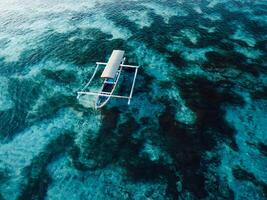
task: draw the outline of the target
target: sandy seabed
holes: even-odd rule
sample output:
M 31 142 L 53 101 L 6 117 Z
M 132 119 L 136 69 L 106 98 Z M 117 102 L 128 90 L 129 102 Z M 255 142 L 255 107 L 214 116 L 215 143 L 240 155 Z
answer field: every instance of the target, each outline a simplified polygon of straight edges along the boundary
M 239 0 L 159 1 L 155 0 L 145 1 L 141 0 L 129 1 L 93 0 L 63 1 L 1 0 L 0 5 L 0 200 L 61 199 L 76 200 L 123 199 L 235 199 L 262 200 L 267 198 L 267 63 L 267 4 L 265 0 L 251 1 Z M 76 93 L 88 80 L 93 72 L 96 61 L 106 61 L 113 49 L 125 49 L 127 56 L 127 63 L 141 65 L 132 102 L 129 107 L 124 100 L 111 100 L 107 106 L 100 110 L 94 110 L 89 102 L 79 102 L 76 98 Z M 122 81 L 122 85 L 127 85 L 127 72 Z M 118 93 L 127 92 L 124 87 L 119 87 Z

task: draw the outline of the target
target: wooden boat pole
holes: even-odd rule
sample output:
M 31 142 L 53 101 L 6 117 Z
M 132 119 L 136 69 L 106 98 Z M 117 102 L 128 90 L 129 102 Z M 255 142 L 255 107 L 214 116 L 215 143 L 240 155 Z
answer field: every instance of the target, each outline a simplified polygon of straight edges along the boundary
M 92 76 L 87 84 L 83 87 L 82 91 L 84 91 L 90 84 L 95 76 L 99 66 L 99 64 L 97 64 L 97 65 Z M 78 94 L 77 98 L 78 100 L 80 96 L 78 92 Z
M 103 96 L 111 97 L 118 98 L 122 98 L 129 99 L 129 97 L 125 96 L 114 95 L 104 94 L 106 93 L 102 94 L 97 92 L 78 92 L 79 95 L 83 95 L 81 94 L 88 95 Z
M 135 84 L 135 82 L 138 70 L 138 67 L 136 67 L 135 73 L 132 86 L 130 94 L 128 101 L 128 105 L 129 105 L 131 100 L 134 88 Z

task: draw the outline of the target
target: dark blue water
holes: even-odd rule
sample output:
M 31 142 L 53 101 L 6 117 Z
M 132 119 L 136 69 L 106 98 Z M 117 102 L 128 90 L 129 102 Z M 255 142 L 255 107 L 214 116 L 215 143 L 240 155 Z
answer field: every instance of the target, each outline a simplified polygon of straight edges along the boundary
M 1 0 L 0 6 L 0 200 L 63 199 L 137 199 L 238 199 L 259 200 L 267 198 L 267 75 L 267 4 L 266 0 L 250 1 L 240 0 L 158 1 L 154 0 L 148 1 L 82 1 Z M 141 66 L 132 102 L 130 106 L 123 100 L 114 99 L 109 102 L 107 106 L 99 110 L 93 110 L 94 99 L 76 100 L 76 93 L 89 79 L 93 72 L 96 60 L 106 62 L 113 49 L 125 49 L 128 63 Z M 126 74 L 117 93 L 125 93 L 128 75 Z

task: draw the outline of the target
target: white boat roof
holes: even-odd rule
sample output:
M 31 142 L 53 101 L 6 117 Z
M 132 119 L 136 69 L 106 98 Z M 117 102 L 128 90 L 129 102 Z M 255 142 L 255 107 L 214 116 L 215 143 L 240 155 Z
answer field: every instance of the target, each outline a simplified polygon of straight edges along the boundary
M 113 51 L 110 57 L 104 70 L 101 75 L 102 78 L 115 78 L 115 76 L 123 59 L 123 58 L 125 51 L 119 50 L 113 50 Z

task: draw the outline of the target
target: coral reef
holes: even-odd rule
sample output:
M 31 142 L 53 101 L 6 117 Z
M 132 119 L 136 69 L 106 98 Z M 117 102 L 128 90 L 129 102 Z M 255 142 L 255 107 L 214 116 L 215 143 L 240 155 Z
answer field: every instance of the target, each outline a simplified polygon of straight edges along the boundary
M 226 0 L 175 1 L 143 0 L 128 1 L 94 0 L 63 1 L 1 0 L 0 5 L 0 169 L 0 200 L 60 199 L 117 199 L 165 199 L 249 199 L 262 200 L 267 198 L 267 127 L 266 123 L 267 103 L 267 44 L 266 1 Z M 127 54 L 127 62 L 141 65 L 131 106 L 127 106 L 123 100 L 111 100 L 107 106 L 100 110 L 94 110 L 87 101 L 79 102 L 76 98 L 76 93 L 88 80 L 94 69 L 95 61 L 106 61 L 112 49 L 124 49 Z M 126 86 L 129 75 L 127 71 L 122 76 L 122 85 Z M 117 92 L 128 93 L 127 89 L 120 87 Z

